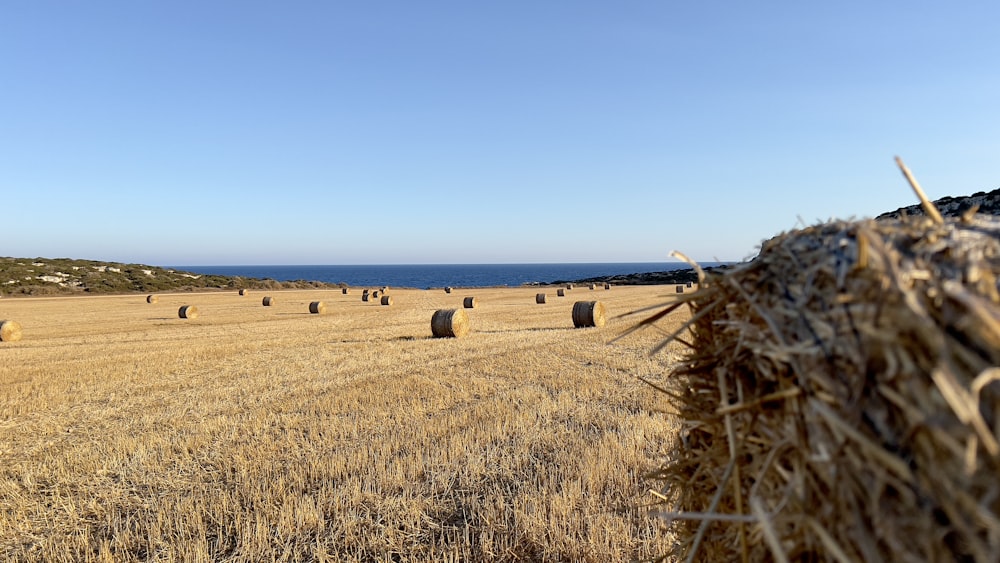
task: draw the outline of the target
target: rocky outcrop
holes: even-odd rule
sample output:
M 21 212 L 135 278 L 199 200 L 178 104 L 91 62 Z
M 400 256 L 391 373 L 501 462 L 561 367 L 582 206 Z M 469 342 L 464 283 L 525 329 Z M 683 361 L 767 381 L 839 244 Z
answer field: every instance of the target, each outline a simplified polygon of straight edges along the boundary
M 978 206 L 977 212 L 990 215 L 1000 215 L 1000 188 L 989 192 L 978 192 L 968 196 L 953 197 L 949 196 L 933 201 L 942 216 L 949 217 L 958 217 L 974 207 Z M 904 214 L 910 216 L 926 215 L 921 205 L 916 204 L 878 215 L 875 220 L 898 218 Z
M 625 274 L 588 278 L 577 280 L 562 280 L 554 281 L 547 285 L 561 285 L 569 283 L 580 285 L 609 283 L 613 285 L 658 285 L 681 284 L 689 282 L 694 283 L 698 282 L 697 273 L 691 268 L 666 271 Z M 707 272 L 727 267 L 725 266 L 703 268 Z

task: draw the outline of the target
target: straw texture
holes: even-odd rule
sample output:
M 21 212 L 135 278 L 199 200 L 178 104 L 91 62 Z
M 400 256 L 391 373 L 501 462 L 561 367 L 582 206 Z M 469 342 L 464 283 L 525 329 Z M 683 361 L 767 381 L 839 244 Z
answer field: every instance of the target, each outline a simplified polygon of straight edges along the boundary
M 684 361 L 671 374 L 671 386 L 661 388 L 682 419 L 683 433 L 656 477 L 664 483 L 659 494 L 678 539 L 677 560 L 727 561 L 792 560 L 823 561 L 1000 561 L 1000 314 L 1000 219 L 969 214 L 959 219 L 904 218 L 886 221 L 831 222 L 780 235 L 765 243 L 757 259 L 699 278 L 699 290 L 683 295 L 635 328 L 647 326 L 684 303 L 691 307 L 690 333 L 672 334 L 657 350 L 674 340 L 688 346 Z

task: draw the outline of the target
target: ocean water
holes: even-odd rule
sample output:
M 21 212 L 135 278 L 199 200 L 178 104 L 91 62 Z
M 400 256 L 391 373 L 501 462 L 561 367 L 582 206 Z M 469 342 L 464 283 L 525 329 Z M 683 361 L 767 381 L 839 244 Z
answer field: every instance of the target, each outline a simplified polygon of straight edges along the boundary
M 171 266 L 171 268 L 195 273 L 267 279 L 282 281 L 304 280 L 331 283 L 346 283 L 352 286 L 383 286 L 416 288 L 518 286 L 529 284 L 576 280 L 604 276 L 667 271 L 690 268 L 687 264 L 675 262 L 653 262 L 649 263 L 573 263 L 551 264 L 458 264 L 422 265 L 291 265 L 269 266 L 265 265 L 227 266 Z M 718 266 L 720 262 L 701 263 L 701 267 Z

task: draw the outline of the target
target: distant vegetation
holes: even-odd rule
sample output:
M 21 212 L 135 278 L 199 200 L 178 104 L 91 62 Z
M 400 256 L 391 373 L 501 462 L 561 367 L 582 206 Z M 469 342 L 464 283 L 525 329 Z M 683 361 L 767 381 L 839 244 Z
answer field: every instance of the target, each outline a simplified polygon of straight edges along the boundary
M 138 292 L 186 291 L 220 289 L 297 289 L 335 287 L 335 285 L 301 280 L 285 282 L 275 280 L 198 274 L 146 265 L 61 258 L 54 259 L 40 258 L 20 258 L 0 257 L 0 293 L 10 295 L 116 294 Z

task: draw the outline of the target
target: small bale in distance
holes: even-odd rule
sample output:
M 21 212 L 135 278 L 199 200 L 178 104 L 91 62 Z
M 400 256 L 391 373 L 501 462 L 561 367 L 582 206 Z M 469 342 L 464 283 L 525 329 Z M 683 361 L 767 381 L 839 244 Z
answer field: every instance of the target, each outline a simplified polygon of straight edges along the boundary
M 270 296 L 265 296 L 262 300 L 262 305 L 266 307 L 273 306 L 276 302 L 274 298 Z
M 380 292 L 376 290 L 370 293 L 372 299 L 378 299 L 380 295 Z
M 592 291 L 596 289 L 596 284 L 590 284 L 589 289 Z
M 249 295 L 250 291 L 247 289 L 240 289 L 239 291 L 239 295 L 241 296 L 245 296 Z
M 179 318 L 186 319 L 193 319 L 198 318 L 199 312 L 196 306 L 192 305 L 184 305 L 179 308 L 178 312 Z
M 431 325 L 433 336 L 438 338 L 451 337 L 459 338 L 467 335 L 470 330 L 468 316 L 463 309 L 442 309 L 435 312 L 432 317 Z
M 537 295 L 536 293 L 536 304 L 542 304 L 546 303 L 546 294 L 542 293 L 538 293 Z
M 604 304 L 599 301 L 579 301 L 574 304 L 572 315 L 573 323 L 576 328 L 591 327 L 600 327 L 605 325 L 606 321 L 606 313 Z
M 381 291 L 384 294 L 389 292 L 389 287 L 387 286 L 382 286 Z
M 693 286 L 692 282 L 686 282 L 686 287 L 688 288 L 692 288 Z
M 573 284 L 566 284 L 565 289 L 570 290 L 574 289 L 573 288 Z
M 310 303 L 309 308 L 309 312 L 312 314 L 321 314 L 325 313 L 326 307 L 325 303 L 321 301 L 315 301 Z
M 157 295 L 155 295 L 151 294 L 147 296 L 146 301 L 148 303 L 153 304 L 157 303 L 159 299 Z
M 676 285 L 676 293 L 680 294 L 684 293 L 684 286 L 682 285 Z
M 364 302 L 368 302 L 370 299 L 371 294 L 366 290 L 362 295 L 362 301 Z
M 343 295 L 347 295 L 350 293 L 350 289 L 348 287 L 344 287 L 343 289 L 342 287 L 342 293 Z
M 610 290 L 611 288 L 611 284 L 609 283 L 605 283 L 604 285 L 604 289 L 606 290 Z
M 447 286 L 443 289 L 446 291 L 444 292 L 448 294 L 452 293 L 453 288 L 451 286 Z
M 390 306 L 393 304 L 393 300 L 391 296 L 387 295 L 382 295 L 380 303 L 384 306 Z
M 10 320 L 2 320 L 0 323 L 0 341 L 5 342 L 11 342 L 20 340 L 22 337 L 22 328 L 18 322 Z
M 557 296 L 560 297 L 565 297 L 565 294 L 566 290 L 562 288 L 558 289 L 557 290 Z
M 463 302 L 464 308 L 476 308 L 478 304 L 478 301 L 476 297 L 465 297 Z

